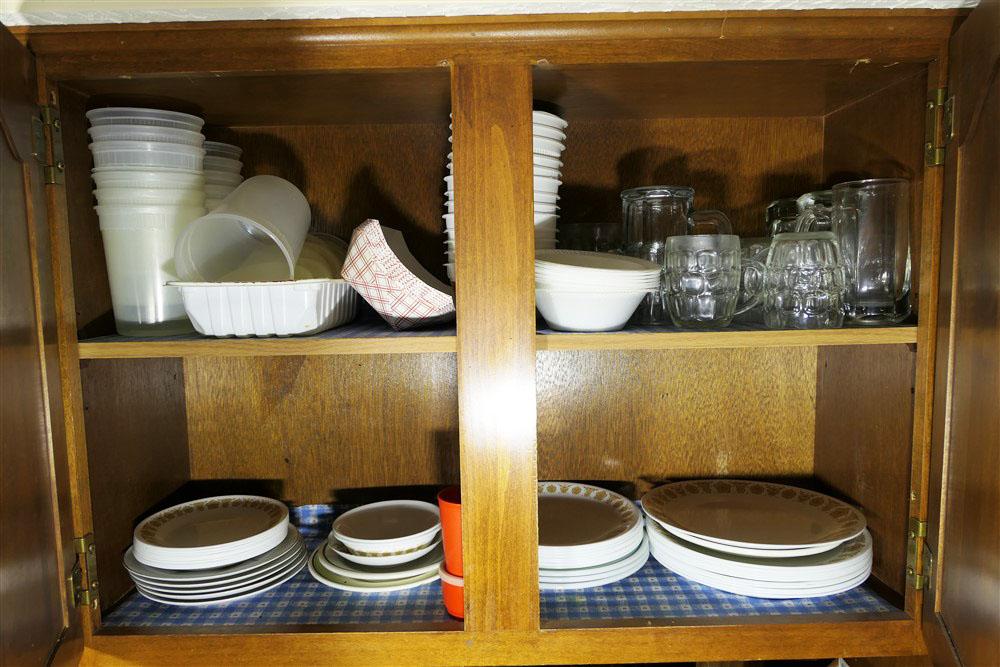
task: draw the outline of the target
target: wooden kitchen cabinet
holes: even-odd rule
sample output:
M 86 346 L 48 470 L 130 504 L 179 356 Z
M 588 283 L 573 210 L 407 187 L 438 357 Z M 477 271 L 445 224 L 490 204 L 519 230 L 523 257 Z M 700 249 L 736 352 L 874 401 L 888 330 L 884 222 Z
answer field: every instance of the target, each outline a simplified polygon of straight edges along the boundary
M 998 261 L 997 212 L 998 2 L 971 11 L 761 12 L 159 24 L 29 28 L 4 34 L 4 388 L 32 420 L 4 421 L 4 577 L 14 535 L 28 535 L 16 556 L 34 563 L 21 579 L 48 602 L 34 614 L 11 614 L 21 599 L 4 594 L 4 651 L 15 664 L 40 660 L 157 663 L 569 664 L 919 655 L 977 665 L 997 662 Z M 265 340 L 129 339 L 114 335 L 104 258 L 91 192 L 85 110 L 107 104 L 162 106 L 202 114 L 210 137 L 241 144 L 247 173 L 276 173 L 301 186 L 312 206 L 314 227 L 343 236 L 369 216 L 402 230 L 417 259 L 442 278 L 440 197 L 448 150 L 455 151 L 457 224 L 457 325 L 407 337 L 368 320 L 337 335 Z M 695 186 L 697 206 L 727 210 L 740 236 L 764 236 L 764 207 L 773 199 L 855 176 L 903 176 L 913 181 L 913 319 L 898 327 L 812 331 L 728 330 L 559 334 L 537 329 L 534 302 L 530 109 L 556 109 L 569 121 L 560 224 L 617 221 L 622 188 L 663 181 Z M 721 476 L 794 481 L 844 498 L 865 510 L 876 548 L 871 588 L 888 603 L 881 613 L 643 618 L 585 623 L 543 615 L 537 585 L 537 480 L 603 480 L 637 496 L 663 480 Z M 343 502 L 401 487 L 435 486 L 462 484 L 466 606 L 465 623 L 190 627 L 102 627 L 102 618 L 134 590 L 120 562 L 136 521 L 179 491 L 252 483 L 293 504 Z

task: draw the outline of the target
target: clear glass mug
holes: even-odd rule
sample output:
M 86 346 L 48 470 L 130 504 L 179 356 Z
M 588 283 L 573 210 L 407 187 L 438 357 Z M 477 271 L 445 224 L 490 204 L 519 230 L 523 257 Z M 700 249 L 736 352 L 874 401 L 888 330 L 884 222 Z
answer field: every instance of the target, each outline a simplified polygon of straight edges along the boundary
M 727 327 L 734 317 L 755 307 L 760 299 L 760 291 L 745 295 L 741 286 L 760 286 L 764 267 L 755 260 L 742 261 L 739 236 L 730 234 L 669 236 L 666 243 L 665 282 L 662 299 L 673 322 L 677 327 L 691 329 Z M 745 277 L 748 272 L 754 273 L 757 277 Z
M 771 202 L 766 209 L 766 221 L 768 233 L 772 235 L 795 231 L 796 227 L 796 222 L 799 211 L 796 198 L 783 198 Z
M 899 323 L 911 313 L 910 289 L 911 267 L 910 216 L 910 186 L 906 179 L 871 179 L 841 183 L 834 186 L 831 226 L 840 244 L 847 275 L 846 313 L 850 320 L 859 324 Z
M 847 291 L 844 265 L 835 235 L 829 231 L 785 233 L 774 236 L 768 255 L 762 298 L 762 308 L 765 326 L 777 329 L 792 328 L 797 329 L 840 328 L 844 320 L 844 299 Z

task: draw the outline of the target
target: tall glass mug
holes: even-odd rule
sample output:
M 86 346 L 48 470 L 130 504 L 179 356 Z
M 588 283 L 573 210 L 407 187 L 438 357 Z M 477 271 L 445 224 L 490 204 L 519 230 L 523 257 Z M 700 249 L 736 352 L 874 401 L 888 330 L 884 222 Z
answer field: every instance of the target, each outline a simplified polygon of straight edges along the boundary
M 688 187 L 666 186 L 649 186 L 629 189 L 621 192 L 624 242 L 623 247 L 624 254 L 652 261 L 663 266 L 666 239 L 674 234 L 687 234 L 688 217 L 693 203 L 694 190 Z M 662 290 L 646 296 L 633 317 L 633 322 L 641 324 L 661 324 L 669 321 L 662 299 Z
M 764 322 L 770 328 L 816 329 L 842 327 L 844 318 L 844 298 L 846 291 L 843 261 L 835 235 L 829 231 L 778 234 L 773 239 L 767 261 L 762 301 Z
M 759 302 L 759 292 L 749 296 L 740 308 L 736 307 L 741 298 L 741 285 L 759 285 L 759 279 L 742 279 L 745 271 L 763 272 L 763 267 L 753 260 L 742 266 L 739 236 L 730 234 L 670 236 L 666 242 L 665 285 L 663 298 L 672 321 L 678 327 L 692 329 L 725 327 L 729 325 L 734 316 L 752 308 Z
M 849 320 L 859 324 L 899 323 L 911 313 L 910 290 L 911 255 L 910 232 L 910 183 L 904 179 L 869 179 L 838 184 L 833 187 L 832 228 L 840 244 L 847 273 L 847 288 L 846 310 Z

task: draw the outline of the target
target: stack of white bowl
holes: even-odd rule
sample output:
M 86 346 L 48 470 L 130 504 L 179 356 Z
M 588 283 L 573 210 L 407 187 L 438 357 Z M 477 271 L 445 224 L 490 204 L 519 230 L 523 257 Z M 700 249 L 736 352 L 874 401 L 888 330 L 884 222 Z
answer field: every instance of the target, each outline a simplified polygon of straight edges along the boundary
M 564 132 L 569 123 L 552 113 L 533 110 L 533 170 L 535 245 L 538 250 L 552 249 L 556 247 L 557 233 L 558 190 L 561 184 L 561 156 L 564 149 L 566 136 Z M 454 225 L 454 190 L 452 153 L 448 153 L 448 176 L 444 179 L 446 183 L 446 204 L 447 212 L 444 216 L 447 238 L 446 244 L 448 261 L 445 265 L 450 279 L 454 281 L 454 254 L 455 248 Z
M 240 147 L 227 143 L 212 141 L 204 141 L 205 154 L 204 163 L 205 185 L 205 207 L 210 211 L 217 207 L 227 195 L 235 189 L 244 180 L 241 172 L 243 164 L 240 160 L 243 151 Z
M 187 224 L 204 214 L 203 142 L 202 119 L 188 114 L 154 109 L 116 107 L 91 110 L 86 114 L 92 126 L 89 130 L 94 163 L 93 178 L 96 184 L 97 211 L 103 238 L 117 332 L 123 335 L 165 335 L 192 331 L 178 291 L 166 283 L 176 279 L 173 262 L 174 243 Z
M 606 253 L 569 250 L 543 250 L 537 252 L 535 264 L 536 306 L 552 329 L 568 331 L 610 331 L 622 328 L 648 292 L 659 289 L 660 267 L 656 263 L 636 258 Z

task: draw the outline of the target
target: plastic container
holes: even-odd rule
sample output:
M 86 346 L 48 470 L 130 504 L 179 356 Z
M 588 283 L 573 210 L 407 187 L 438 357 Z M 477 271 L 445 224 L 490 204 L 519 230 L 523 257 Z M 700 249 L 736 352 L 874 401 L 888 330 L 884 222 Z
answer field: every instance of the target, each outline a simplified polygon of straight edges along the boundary
M 200 147 L 183 144 L 163 142 L 135 141 L 102 141 L 89 144 L 96 168 L 127 166 L 160 167 L 201 171 L 204 149 Z
M 461 507 L 460 486 L 449 486 L 438 493 L 437 499 L 441 517 L 442 535 L 444 555 L 444 566 L 449 574 L 463 577 Z
M 346 324 L 356 317 L 358 304 L 358 295 L 346 281 L 335 279 L 318 279 L 263 283 L 171 283 L 180 290 L 186 312 L 197 332 L 207 336 L 228 337 L 308 335 Z
M 241 174 L 211 169 L 204 169 L 204 176 L 206 185 L 214 185 L 227 186 L 234 188 L 240 185 L 245 180 Z
M 145 205 L 162 206 L 190 206 L 203 207 L 205 200 L 204 191 L 200 188 L 157 188 L 153 189 L 121 187 L 119 188 L 99 188 L 93 191 L 99 205 L 103 206 L 112 205 L 120 205 L 141 206 Z
M 533 111 L 532 116 L 534 124 L 541 124 L 556 128 L 563 131 L 568 126 L 568 122 L 556 115 L 545 111 Z
M 214 141 L 205 141 L 204 146 L 206 153 L 206 157 L 221 157 L 239 160 L 242 154 L 242 148 L 231 144 Z
M 448 573 L 443 562 L 439 568 L 439 572 L 443 597 L 446 610 L 452 616 L 460 619 L 464 618 L 464 578 Z
M 238 186 L 221 185 L 206 183 L 204 186 L 204 192 L 207 197 L 215 199 L 223 199 Z
M 265 282 L 291 279 L 311 221 L 310 207 L 304 195 L 290 182 L 274 176 L 264 175 L 248 179 L 232 192 L 210 213 L 192 222 L 178 240 L 175 253 L 178 274 L 184 282 L 248 281 Z M 241 274 L 239 278 L 233 276 L 237 271 Z
M 187 318 L 179 290 L 166 284 L 177 279 L 173 258 L 176 239 L 190 222 L 203 214 L 204 210 L 200 205 L 191 207 L 103 205 L 96 207 L 103 240 L 117 333 L 126 336 L 144 336 L 167 335 L 190 332 L 193 328 Z
M 205 208 L 207 213 L 210 213 L 220 206 L 224 198 L 213 198 L 205 197 Z
M 87 129 L 93 142 L 116 141 L 146 141 L 176 143 L 195 146 L 202 146 L 205 136 L 199 132 L 189 130 L 145 125 L 125 125 L 115 124 L 97 126 Z
M 203 164 L 204 169 L 215 171 L 219 171 L 234 174 L 240 174 L 243 164 L 240 160 L 227 157 L 213 156 L 206 155 Z
M 121 167 L 96 169 L 92 173 L 92 177 L 99 188 L 135 188 L 152 189 L 203 188 L 205 182 L 203 174 L 199 171 L 188 170 L 146 169 L 139 167 Z
M 557 141 L 564 142 L 566 138 L 565 134 L 561 129 L 542 123 L 533 123 L 533 136 L 538 137 L 542 137 L 552 139 Z
M 100 126 L 116 124 L 144 125 L 183 129 L 199 132 L 204 124 L 204 120 L 196 116 L 180 112 L 147 108 L 125 107 L 107 107 L 88 111 L 86 115 L 92 126 Z

